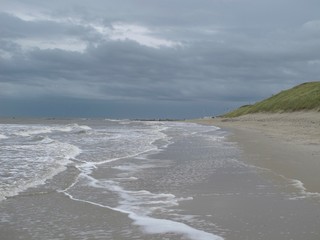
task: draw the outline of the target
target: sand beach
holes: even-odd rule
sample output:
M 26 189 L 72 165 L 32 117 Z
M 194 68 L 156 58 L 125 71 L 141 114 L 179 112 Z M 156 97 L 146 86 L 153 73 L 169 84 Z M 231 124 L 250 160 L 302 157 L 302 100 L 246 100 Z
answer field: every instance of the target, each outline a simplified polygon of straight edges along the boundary
M 238 142 L 241 149 L 243 158 L 255 165 L 259 167 L 267 168 L 285 177 L 302 181 L 305 191 L 312 192 L 320 192 L 320 180 L 319 176 L 320 168 L 320 112 L 310 111 L 308 112 L 278 113 L 266 113 L 250 114 L 234 118 L 221 118 L 223 117 L 209 118 L 196 120 L 196 122 L 203 124 L 211 124 L 231 131 L 230 140 Z

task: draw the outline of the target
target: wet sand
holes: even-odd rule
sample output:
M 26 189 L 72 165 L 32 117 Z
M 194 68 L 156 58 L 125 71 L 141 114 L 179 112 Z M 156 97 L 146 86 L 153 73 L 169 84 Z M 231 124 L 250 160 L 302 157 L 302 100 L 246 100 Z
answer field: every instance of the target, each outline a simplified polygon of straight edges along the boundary
M 269 169 L 272 171 L 289 179 L 296 179 L 303 183 L 306 192 L 316 192 L 320 193 L 320 179 L 319 175 L 320 169 L 320 112 L 298 112 L 294 113 L 268 114 L 252 114 L 234 118 L 224 118 L 202 119 L 195 121 L 202 124 L 210 124 L 230 130 L 232 134 L 229 139 L 237 142 L 242 150 L 242 158 L 256 166 Z
M 229 131 L 228 141 L 236 142 L 241 152 L 240 157 L 243 162 L 261 168 L 260 177 L 265 180 L 269 180 L 271 185 L 281 188 L 282 193 L 286 191 L 290 194 L 302 194 L 296 198 L 287 197 L 277 198 L 278 193 L 271 191 L 269 195 L 267 188 L 259 198 L 257 192 L 252 196 L 242 196 L 244 192 L 242 187 L 245 182 L 238 186 L 239 194 L 230 194 L 230 196 L 211 196 L 212 200 L 220 207 L 213 210 L 215 217 L 221 221 L 225 227 L 233 229 L 232 233 L 226 233 L 226 239 L 264 239 L 319 239 L 320 231 L 310 229 L 316 229 L 315 224 L 319 224 L 320 216 L 318 210 L 320 199 L 320 112 L 301 112 L 297 113 L 273 114 L 254 114 L 236 118 L 217 118 L 196 120 L 196 123 L 214 125 Z M 201 206 L 209 208 L 213 206 L 207 199 L 201 199 Z M 252 178 L 248 181 L 260 181 Z M 297 199 L 292 201 L 287 199 Z

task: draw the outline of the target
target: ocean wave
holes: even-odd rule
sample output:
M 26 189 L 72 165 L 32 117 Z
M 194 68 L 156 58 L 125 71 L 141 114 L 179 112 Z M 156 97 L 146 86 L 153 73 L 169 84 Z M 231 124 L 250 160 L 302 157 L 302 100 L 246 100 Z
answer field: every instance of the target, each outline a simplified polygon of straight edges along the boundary
M 8 139 L 9 137 L 3 134 L 0 134 L 0 139 Z
M 290 181 L 291 185 L 298 189 L 299 191 L 299 196 L 291 197 L 290 199 L 294 200 L 295 199 L 307 198 L 312 197 L 310 198 L 314 197 L 318 198 L 320 197 L 320 193 L 316 192 L 309 192 L 304 185 L 303 182 L 300 181 L 296 179 L 291 179 Z
M 26 129 L 22 128 L 23 129 L 18 129 L 17 131 L 13 133 L 15 135 L 25 137 L 31 137 L 29 136 L 34 135 L 50 133 L 53 131 L 50 128 L 46 127 L 33 127 L 30 129 L 31 128 Z
M 69 132 L 82 133 L 86 133 L 86 132 L 91 130 L 92 128 L 88 126 L 84 125 L 73 124 L 63 125 L 44 125 L 21 125 L 9 124 L 5 124 L 1 126 L 1 130 L 3 131 L 3 134 L 0 134 L 0 140 L 2 135 L 3 136 L 7 137 L 7 135 L 11 135 L 24 137 L 28 137 L 36 135 L 45 134 L 49 134 L 55 132 L 63 132 L 67 133 Z
M 2 159 L 6 159 L 6 161 L 1 162 L 2 167 L 0 170 L 0 200 L 17 195 L 26 190 L 33 187 L 44 184 L 47 180 L 52 178 L 61 172 L 65 170 L 67 165 L 71 163 L 73 158 L 77 156 L 82 152 L 80 148 L 71 144 L 61 142 L 45 137 L 43 139 L 31 144 L 2 146 L 3 151 L 0 154 Z
M 83 132 L 87 131 L 92 130 L 92 128 L 86 125 L 79 125 L 75 123 L 74 124 L 70 124 L 63 126 L 56 126 L 52 127 L 52 131 L 69 132 L 78 132 L 82 131 Z
M 97 206 L 128 214 L 128 217 L 133 220 L 133 224 L 139 226 L 146 234 L 164 234 L 168 233 L 173 234 L 182 235 L 190 239 L 197 240 L 201 239 L 206 240 L 223 240 L 223 238 L 217 235 L 200 230 L 199 230 L 188 225 L 177 221 L 152 217 L 153 212 L 165 212 L 167 208 L 179 205 L 180 201 L 192 200 L 192 197 L 186 198 L 177 198 L 175 195 L 167 193 L 152 193 L 146 190 L 132 191 L 126 190 L 121 187 L 115 182 L 111 180 L 99 180 L 88 175 L 84 174 L 80 176 L 87 179 L 88 183 L 91 187 L 104 189 L 115 193 L 120 196 L 119 206 L 115 207 L 109 206 L 89 200 L 77 198 L 68 192 L 69 189 L 61 191 L 75 201 L 85 202 Z

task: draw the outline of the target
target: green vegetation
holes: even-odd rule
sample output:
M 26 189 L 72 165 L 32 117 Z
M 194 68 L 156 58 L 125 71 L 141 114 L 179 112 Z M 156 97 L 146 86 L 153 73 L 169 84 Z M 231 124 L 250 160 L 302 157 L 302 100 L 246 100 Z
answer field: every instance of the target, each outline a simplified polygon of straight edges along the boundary
M 283 91 L 269 98 L 251 105 L 246 105 L 224 115 L 222 117 L 236 117 L 247 114 L 254 113 L 259 113 L 263 112 L 272 113 L 284 112 L 305 111 L 320 111 L 320 82 L 307 82 L 287 90 Z

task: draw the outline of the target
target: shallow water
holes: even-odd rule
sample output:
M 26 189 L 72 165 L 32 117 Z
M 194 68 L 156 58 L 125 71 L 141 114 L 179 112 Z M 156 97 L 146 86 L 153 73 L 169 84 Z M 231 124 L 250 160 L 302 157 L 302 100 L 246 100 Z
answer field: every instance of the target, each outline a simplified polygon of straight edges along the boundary
M 240 160 L 240 151 L 236 143 L 228 142 L 226 138 L 228 133 L 212 126 L 203 126 L 190 123 L 166 122 L 148 122 L 97 120 L 75 120 L 67 121 L 53 121 L 39 120 L 31 124 L 0 124 L 1 197 L 0 239 L 206 239 L 319 239 L 320 212 L 318 196 L 307 194 L 300 182 L 275 175 L 267 169 L 258 168 Z

